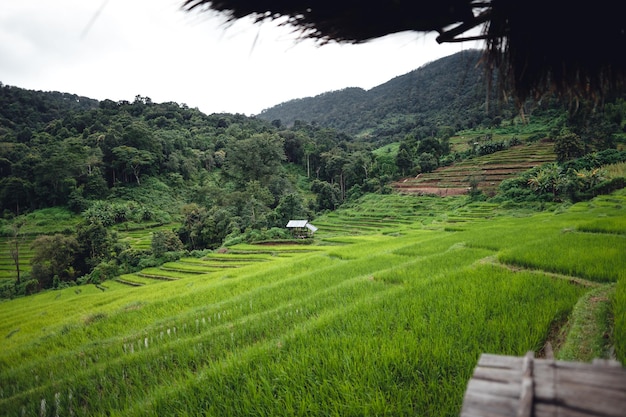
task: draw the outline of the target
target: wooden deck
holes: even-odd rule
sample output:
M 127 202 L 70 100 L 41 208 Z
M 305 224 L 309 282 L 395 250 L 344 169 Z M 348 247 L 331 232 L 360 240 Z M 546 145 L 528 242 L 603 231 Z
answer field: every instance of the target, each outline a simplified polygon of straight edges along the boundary
M 482 354 L 465 393 L 461 417 L 588 417 L 592 416 L 615 417 L 626 417 L 626 370 L 616 361 L 595 360 L 592 364 L 560 361 L 549 359 L 536 359 L 531 352 L 524 357 L 517 357 Z

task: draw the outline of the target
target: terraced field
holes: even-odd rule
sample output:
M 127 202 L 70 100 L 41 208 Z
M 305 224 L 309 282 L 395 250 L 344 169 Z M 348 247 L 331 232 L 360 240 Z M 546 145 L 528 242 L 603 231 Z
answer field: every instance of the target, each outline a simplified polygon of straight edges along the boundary
M 557 160 L 553 150 L 553 143 L 546 141 L 540 141 L 525 145 L 515 146 L 499 152 L 462 161 L 453 165 L 439 168 L 433 172 L 421 174 L 414 178 L 405 178 L 393 184 L 394 189 L 404 194 L 430 194 L 442 196 L 466 194 L 472 181 L 476 181 L 479 189 L 488 195 L 493 195 L 501 181 L 514 176 L 528 169 Z
M 15 248 L 13 239 L 4 237 L 0 239 L 0 286 L 3 280 L 9 280 L 14 281 L 16 278 L 16 267 L 12 256 L 12 252 Z M 33 236 L 24 236 L 19 239 L 19 264 L 21 273 L 26 274 L 30 271 L 31 267 L 30 262 L 33 256 L 33 252 L 31 246 L 33 240 Z
M 26 233 L 20 236 L 19 241 L 19 263 L 21 273 L 27 275 L 31 269 L 31 260 L 33 256 L 32 243 L 38 234 L 50 234 L 62 232 L 64 228 L 72 227 L 76 224 L 76 219 L 63 223 L 56 224 L 56 227 L 49 227 L 36 220 L 36 213 L 35 218 L 27 220 L 26 225 L 24 229 Z M 129 231 L 118 231 L 120 240 L 129 244 L 132 248 L 150 250 L 152 232 L 156 231 L 175 228 L 178 224 L 169 224 L 167 225 L 151 226 L 146 228 Z M 14 247 L 14 238 L 6 237 L 0 237 L 0 285 L 2 285 L 2 281 L 8 282 L 9 281 L 13 282 L 16 278 L 16 268 L 11 254 Z M 129 275 L 128 283 L 132 283 L 132 277 Z
M 168 223 L 170 224 L 158 225 L 150 225 L 132 230 L 128 230 L 118 229 L 117 232 L 120 240 L 129 244 L 132 248 L 140 250 L 151 250 L 151 243 L 152 233 L 164 230 L 172 230 L 178 228 L 180 224 L 174 223 Z
M 24 215 L 23 224 L 18 233 L 19 251 L 19 264 L 21 273 L 27 274 L 31 269 L 30 262 L 33 256 L 33 252 L 31 246 L 34 239 L 41 234 L 47 234 L 62 233 L 68 230 L 73 230 L 78 222 L 80 221 L 80 217 L 70 212 L 66 209 L 58 208 L 48 208 Z M 0 286 L 3 286 L 3 282 L 14 281 L 16 277 L 16 270 L 12 255 L 14 248 L 15 241 L 13 237 L 14 230 L 3 230 L 3 236 L 0 236 Z
M 0 409 L 5 416 L 37 415 L 144 416 L 255 415 L 280 416 L 333 415 L 458 416 L 465 387 L 481 352 L 522 356 L 528 350 L 540 352 L 548 341 L 553 341 L 558 356 L 562 329 L 580 299 L 601 288 L 606 299 L 619 300 L 611 307 L 616 321 L 614 340 L 620 360 L 626 361 L 626 300 L 626 274 L 624 211 L 626 196 L 623 191 L 554 212 L 512 213 L 485 203 L 467 204 L 466 197 L 368 196 L 358 204 L 314 221 L 320 228 L 313 245 L 239 245 L 199 258 L 186 258 L 143 273 L 170 279 L 133 275 L 125 283 L 113 281 L 58 290 L 0 303 Z M 601 344 L 590 351 L 601 358 L 611 353 L 600 331 Z
M 184 257 L 174 262 L 168 262 L 158 267 L 146 268 L 136 273 L 121 275 L 114 280 L 120 283 L 131 286 L 141 286 L 153 284 L 162 281 L 173 281 L 190 278 L 210 279 L 216 276 L 228 277 L 228 271 L 276 259 L 277 257 L 284 258 L 314 250 L 312 247 L 297 245 L 282 245 L 278 247 L 258 245 L 245 245 L 241 244 L 233 248 L 223 249 L 218 252 L 209 253 L 201 258 Z M 138 240 L 144 240 L 148 238 L 141 238 L 138 230 L 136 234 Z
M 344 204 L 341 210 L 329 213 L 314 220 L 313 224 L 320 229 L 315 234 L 320 239 L 337 236 L 373 234 L 378 233 L 391 234 L 398 233 L 406 229 L 429 227 L 437 228 L 449 225 L 467 222 L 485 221 L 502 214 L 497 204 L 482 202 L 468 204 L 464 198 L 450 199 L 443 199 L 439 197 L 426 195 L 418 198 L 411 194 L 393 194 L 381 196 L 370 195 L 364 197 L 354 204 Z

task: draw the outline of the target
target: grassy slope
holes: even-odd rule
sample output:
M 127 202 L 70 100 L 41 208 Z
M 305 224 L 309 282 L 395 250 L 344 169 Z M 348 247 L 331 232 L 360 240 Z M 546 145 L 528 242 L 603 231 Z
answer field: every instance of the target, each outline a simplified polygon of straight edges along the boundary
M 0 303 L 0 332 L 3 348 L 0 354 L 0 408 L 8 415 L 35 414 L 154 415 L 457 415 L 465 387 L 480 352 L 521 355 L 529 350 L 540 351 L 548 337 L 589 291 L 603 291 L 601 296 L 613 300 L 616 319 L 615 345 L 625 349 L 624 297 L 626 232 L 623 210 L 626 196 L 623 192 L 552 213 L 507 212 L 485 203 L 467 205 L 464 198 L 443 199 L 405 196 L 367 196 L 361 203 L 317 220 L 319 244 L 305 248 L 240 246 L 212 259 L 182 261 L 168 267 L 174 271 L 230 262 L 236 267 L 208 270 L 138 287 L 108 281 L 102 289 L 87 285 Z M 592 356 L 605 356 L 604 346 Z

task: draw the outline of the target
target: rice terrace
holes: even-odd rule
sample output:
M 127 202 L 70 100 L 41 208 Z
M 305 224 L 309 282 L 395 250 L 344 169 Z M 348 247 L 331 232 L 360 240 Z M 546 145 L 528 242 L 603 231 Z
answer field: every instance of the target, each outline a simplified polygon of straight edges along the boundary
M 626 215 L 626 192 L 622 190 L 590 200 L 539 212 L 468 200 L 467 195 L 446 198 L 392 194 L 368 196 L 314 221 L 319 229 L 312 244 L 258 245 L 241 244 L 198 258 L 186 258 L 98 285 L 83 285 L 0 302 L 2 349 L 0 356 L 0 408 L 6 416 L 39 415 L 179 416 L 224 415 L 411 415 L 450 416 L 459 414 L 464 391 L 481 352 L 519 356 L 533 350 L 540 357 L 548 341 L 559 359 L 584 360 L 615 355 L 623 363 L 626 359 Z
M 404 0 L 364 6 L 352 1 L 301 2 L 188 0 L 179 2 L 185 13 L 223 13 L 227 21 L 252 18 L 249 23 L 278 19 L 313 40 L 358 43 L 400 31 L 438 32 L 438 42 L 462 42 L 464 34 L 487 43 L 485 50 L 464 49 L 371 88 L 351 87 L 279 103 L 256 114 L 206 113 L 191 105 L 136 95 L 133 101 L 90 98 L 71 93 L 34 91 L 0 83 L 0 415 L 9 417 L 114 416 L 304 416 L 543 417 L 534 403 L 516 412 L 499 412 L 534 392 L 531 370 L 558 375 L 555 363 L 597 366 L 620 373 L 608 387 L 597 388 L 578 367 L 576 381 L 594 404 L 603 402 L 597 391 L 609 392 L 613 410 L 626 404 L 626 189 L 626 76 L 623 7 L 618 1 L 585 8 L 524 2 L 443 0 L 435 7 Z M 158 37 L 133 24 L 132 31 L 154 41 L 158 49 L 143 48 L 185 70 L 184 79 L 159 76 L 157 85 L 182 91 L 179 81 L 217 80 L 233 98 L 238 90 L 256 98 L 245 82 L 285 91 L 288 86 L 248 75 L 270 73 L 214 53 L 208 44 L 193 55 L 211 55 L 209 68 L 182 59 L 182 46 L 153 15 L 161 6 L 142 6 L 142 15 L 160 24 Z M 524 381 L 503 384 L 511 402 L 483 389 L 470 399 L 497 404 L 482 414 L 467 398 L 471 387 L 492 388 L 494 380 L 473 378 L 486 363 L 498 373 L 523 375 Z M 82 43 L 81 49 L 102 56 L 125 73 L 137 67 L 148 80 L 161 66 L 107 54 L 109 49 Z M 98 84 L 119 83 L 125 76 L 84 70 Z M 300 72 L 309 66 L 298 58 L 290 77 L 306 86 L 314 80 Z M 394 64 L 372 53 L 359 73 Z M 11 22 L 18 40 L 30 25 L 31 6 L 24 20 Z M 98 29 L 97 15 L 108 16 L 105 0 L 83 33 Z M 127 39 L 113 26 L 103 29 L 107 40 Z M 568 381 L 559 380 L 536 389 L 555 393 Z M 225 68 L 237 79 L 218 78 L 212 70 Z M 181 52 L 181 59 L 166 54 L 167 43 Z M 36 20 L 36 38 L 43 38 L 43 25 Z M 471 30 L 485 24 L 485 32 L 474 37 Z M 57 15 L 45 10 L 42 1 L 37 16 Z M 289 68 L 276 57 L 271 68 Z M 589 416 L 578 406 L 571 417 Z M 342 69 L 335 60 L 329 70 Z

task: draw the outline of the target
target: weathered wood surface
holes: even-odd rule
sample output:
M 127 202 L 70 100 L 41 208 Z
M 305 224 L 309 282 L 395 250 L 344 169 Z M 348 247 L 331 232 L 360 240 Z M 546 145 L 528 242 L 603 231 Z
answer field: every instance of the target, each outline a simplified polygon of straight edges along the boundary
M 626 416 L 626 371 L 618 362 L 598 360 L 591 364 L 559 361 L 551 359 L 535 359 L 530 352 L 526 357 L 516 357 L 485 354 L 481 356 L 475 369 L 473 377 L 469 382 L 465 394 L 461 417 L 621 417 Z

